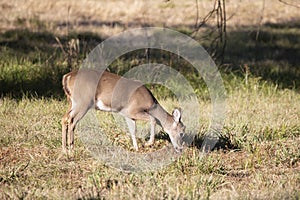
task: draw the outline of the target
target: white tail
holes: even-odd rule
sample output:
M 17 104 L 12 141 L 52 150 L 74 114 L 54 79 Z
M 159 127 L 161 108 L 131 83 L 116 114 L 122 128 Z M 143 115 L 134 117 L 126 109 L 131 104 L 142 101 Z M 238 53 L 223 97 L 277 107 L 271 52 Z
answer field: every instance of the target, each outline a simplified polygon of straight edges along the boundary
M 91 107 L 99 110 L 119 113 L 124 116 L 128 125 L 131 135 L 134 148 L 138 150 L 137 142 L 135 137 L 136 127 L 136 120 L 150 121 L 151 127 L 150 138 L 146 145 L 153 145 L 155 133 L 154 131 L 156 122 L 162 126 L 164 130 L 169 136 L 172 143 L 176 151 L 181 151 L 183 147 L 183 143 L 182 139 L 184 135 L 185 127 L 181 121 L 181 111 L 178 109 L 174 109 L 172 115 L 165 111 L 148 89 L 140 82 L 124 78 L 112 73 L 105 71 L 100 71 L 89 69 L 82 69 L 78 71 L 73 71 L 63 76 L 62 82 L 65 93 L 70 104 L 68 110 L 62 119 L 62 146 L 65 151 L 67 147 L 67 142 L 70 149 L 72 149 L 74 145 L 74 130 L 77 123 L 87 112 Z

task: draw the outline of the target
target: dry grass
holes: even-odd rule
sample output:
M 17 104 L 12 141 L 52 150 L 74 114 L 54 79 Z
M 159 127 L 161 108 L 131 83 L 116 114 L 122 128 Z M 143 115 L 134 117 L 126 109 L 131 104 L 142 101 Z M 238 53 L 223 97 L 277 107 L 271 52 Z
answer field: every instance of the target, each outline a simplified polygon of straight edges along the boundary
M 135 0 L 113 1 L 102 0 L 100 1 L 88 0 L 84 1 L 70 0 L 58 0 L 42 1 L 33 0 L 29 1 L 25 0 L 14 0 L 10 1 L 4 1 L 0 2 L 0 8 L 2 19 L 0 22 L 0 30 L 6 30 L 14 28 L 24 28 L 24 27 L 37 29 L 46 27 L 53 32 L 57 34 L 61 33 L 65 34 L 71 31 L 87 31 L 99 33 L 104 36 L 109 36 L 128 28 L 146 26 L 182 27 L 186 26 L 191 27 L 195 25 L 197 13 L 195 1 L 191 0 L 187 1 L 175 0 L 169 1 L 157 0 L 153 1 Z M 263 1 L 237 0 L 226 1 L 228 25 L 232 27 L 249 26 L 258 26 L 265 23 L 288 23 L 292 21 L 297 21 L 300 17 L 298 8 L 286 5 L 278 1 L 266 1 L 263 7 Z M 199 1 L 198 4 L 200 18 L 204 17 L 213 7 L 213 1 Z M 214 24 L 212 20 L 207 24 Z
M 295 78 L 299 74 L 297 57 L 299 50 L 299 26 L 293 26 L 300 18 L 299 9 L 276 1 L 265 1 L 265 7 L 263 11 L 263 1 L 246 1 L 232 0 L 226 2 L 230 35 L 235 39 L 229 40 L 229 60 L 239 61 L 237 68 L 248 64 L 252 69 L 248 73 L 231 71 L 222 73 L 228 94 L 227 103 L 227 116 L 222 137 L 222 148 L 214 151 L 204 158 L 200 158 L 201 137 L 208 126 L 211 108 L 206 88 L 199 88 L 201 128 L 194 144 L 184 152 L 182 156 L 167 167 L 153 172 L 135 173 L 125 173 L 111 168 L 93 158 L 76 134 L 76 149 L 73 154 L 67 155 L 61 153 L 61 129 L 60 120 L 66 109 L 66 100 L 61 99 L 60 75 L 69 67 L 54 36 L 58 36 L 67 50 L 71 33 L 80 34 L 87 32 L 97 33 L 83 35 L 80 41 L 81 47 L 86 43 L 86 48 L 74 56 L 74 60 L 80 60 L 92 45 L 113 34 L 132 27 L 155 26 L 163 26 L 191 31 L 195 22 L 196 11 L 195 1 L 163 0 L 148 1 L 128 0 L 121 1 L 63 0 L 54 1 L 13 0 L 0 2 L 0 43 L 1 47 L 0 62 L 0 86 L 4 96 L 0 98 L 0 199 L 210 199 L 299 199 L 300 177 L 300 125 L 300 105 L 299 86 L 291 87 L 291 83 L 299 83 Z M 130 150 L 132 146 L 130 139 L 125 133 L 115 127 L 113 119 L 108 113 L 99 113 L 99 119 L 106 118 L 101 123 L 102 128 L 116 144 Z M 212 1 L 199 1 L 199 15 L 204 16 L 212 7 Z M 164 90 L 153 92 L 160 95 L 162 104 L 170 110 L 176 102 L 170 98 L 164 98 Z M 261 33 L 258 41 L 254 36 L 259 24 L 276 23 L 280 26 L 261 27 Z M 162 136 L 154 147 L 142 151 L 153 151 L 169 142 Z M 132 66 L 128 60 L 122 58 L 116 62 L 124 70 Z M 13 99 L 8 90 L 17 90 L 19 98 L 21 92 L 29 92 L 21 98 Z M 261 63 L 266 64 L 261 71 L 267 70 L 266 77 L 254 74 L 256 69 L 261 67 Z M 200 85 L 192 74 L 187 74 L 195 88 Z M 31 96 L 34 90 L 41 93 Z M 91 41 L 86 41 L 86 37 L 93 37 Z M 172 65 L 177 66 L 175 58 Z M 278 77 L 284 81 L 279 82 Z
M 1 128 L 1 150 L 0 165 L 1 199 L 12 198 L 49 198 L 53 199 L 68 198 L 81 198 L 102 197 L 110 199 L 189 198 L 187 199 L 202 198 L 222 199 L 226 197 L 232 199 L 256 198 L 261 199 L 279 199 L 286 198 L 291 199 L 299 197 L 299 172 L 300 168 L 299 155 L 300 134 L 299 119 L 299 95 L 292 91 L 278 91 L 272 86 L 264 86 L 259 82 L 249 88 L 245 85 L 240 89 L 228 92 L 228 115 L 224 135 L 228 138 L 228 142 L 235 144 L 238 149 L 215 151 L 203 159 L 199 159 L 199 151 L 196 147 L 192 147 L 185 152 L 182 157 L 169 166 L 157 171 L 145 173 L 129 173 L 119 172 L 96 161 L 89 155 L 77 137 L 75 154 L 69 156 L 61 154 L 60 143 L 60 119 L 66 107 L 66 101 L 25 98 L 19 101 L 6 98 L 2 99 L 0 108 Z M 210 109 L 210 102 L 201 102 L 201 117 L 204 121 L 203 126 L 207 126 Z M 116 135 L 112 118 L 106 118 L 102 128 L 108 131 L 111 135 Z M 132 146 L 129 137 L 124 134 L 118 137 L 118 143 L 126 149 Z M 172 101 L 162 101 L 166 107 L 170 107 Z M 161 138 L 161 143 L 166 143 Z

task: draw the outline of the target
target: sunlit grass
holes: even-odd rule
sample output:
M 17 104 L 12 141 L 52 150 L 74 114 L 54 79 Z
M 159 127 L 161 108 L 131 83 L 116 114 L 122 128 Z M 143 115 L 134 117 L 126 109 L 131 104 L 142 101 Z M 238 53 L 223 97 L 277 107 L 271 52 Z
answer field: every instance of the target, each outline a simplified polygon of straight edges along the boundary
M 200 157 L 199 149 L 193 146 L 186 150 L 178 160 L 158 171 L 139 173 L 126 173 L 117 171 L 94 159 L 90 156 L 82 142 L 76 137 L 76 151 L 71 155 L 65 155 L 61 153 L 61 130 L 60 119 L 67 108 L 65 100 L 29 98 L 24 97 L 18 101 L 10 98 L 2 98 L 0 102 L 0 124 L 1 162 L 0 166 L 1 198 L 40 198 L 44 197 L 58 199 L 62 197 L 69 198 L 80 198 L 99 197 L 124 199 L 137 198 L 186 198 L 190 199 L 199 198 L 218 198 L 222 196 L 233 198 L 293 198 L 298 197 L 299 179 L 299 137 L 300 133 L 299 120 L 299 94 L 289 90 L 277 90 L 275 86 L 258 81 L 250 77 L 248 85 L 240 81 L 240 88 L 228 90 L 227 107 L 227 117 L 223 135 L 231 143 L 235 145 L 235 149 L 226 149 L 212 152 L 204 158 Z M 102 129 L 111 135 L 111 139 L 118 137 L 115 144 L 130 150 L 132 144 L 129 136 L 122 128 L 116 132 L 114 118 L 108 113 L 99 113 Z M 200 113 L 204 128 L 209 125 L 210 102 L 202 103 Z M 171 99 L 166 99 L 161 101 L 168 111 L 175 105 Z M 154 145 L 151 149 L 161 148 L 160 145 Z M 163 143 L 169 143 L 163 139 L 157 139 Z
M 27 1 L 20 4 L 19 0 L 0 3 L 0 9 L 4 19 L 0 23 L 1 30 L 0 41 L 0 199 L 299 199 L 300 177 L 300 138 L 299 51 L 299 9 L 285 5 L 280 1 L 272 2 L 272 6 L 266 2 L 261 27 L 258 22 L 262 14 L 262 1 L 226 1 L 227 16 L 231 16 L 227 25 L 228 39 L 224 65 L 220 68 L 227 94 L 226 119 L 218 148 L 202 158 L 200 149 L 204 135 L 209 126 L 212 107 L 208 90 L 200 75 L 196 73 L 188 63 L 174 54 L 157 50 L 151 50 L 150 61 L 160 63 L 173 67 L 185 76 L 193 88 L 199 100 L 200 127 L 194 129 L 196 134 L 195 140 L 189 148 L 185 150 L 180 158 L 159 170 L 127 173 L 112 168 L 95 158 L 89 153 L 88 148 L 77 131 L 75 135 L 75 151 L 69 154 L 63 154 L 61 150 L 61 118 L 67 110 L 67 102 L 62 92 L 61 79 L 63 74 L 78 66 L 90 51 L 105 38 L 130 28 L 149 26 L 160 26 L 173 28 L 189 35 L 193 32 L 196 16 L 195 1 L 125 1 Z M 111 113 L 97 112 L 96 117 L 100 126 L 99 131 L 103 131 L 114 145 L 119 146 L 127 151 L 134 152 L 131 139 L 126 128 Z M 149 135 L 149 123 L 138 122 L 138 134 L 139 154 L 156 151 L 169 144 L 168 135 L 157 128 L 156 143 L 151 147 L 143 146 Z M 125 55 L 115 60 L 110 67 L 110 71 L 122 74 L 136 66 L 150 62 L 143 49 Z M 149 88 L 167 111 L 171 112 L 174 107 L 181 107 L 172 92 L 164 87 L 148 84 Z M 212 1 L 199 1 L 199 16 L 205 16 L 212 8 Z M 183 121 L 187 122 L 188 115 L 194 116 L 183 109 Z M 210 39 L 205 37 L 202 45 L 208 46 Z M 211 26 L 212 20 L 206 24 Z

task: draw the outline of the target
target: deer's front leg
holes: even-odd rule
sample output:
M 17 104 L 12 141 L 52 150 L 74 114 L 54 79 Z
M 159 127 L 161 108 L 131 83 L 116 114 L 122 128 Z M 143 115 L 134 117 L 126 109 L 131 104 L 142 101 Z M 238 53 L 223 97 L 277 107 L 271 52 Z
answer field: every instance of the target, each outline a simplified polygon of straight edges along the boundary
M 156 122 L 154 117 L 150 116 L 150 137 L 148 141 L 147 141 L 145 145 L 148 146 L 149 146 L 153 145 L 154 141 L 155 133 L 155 128 Z
M 136 124 L 135 120 L 133 120 L 127 117 L 125 117 L 126 122 L 128 126 L 129 130 L 130 131 L 133 144 L 134 147 L 136 151 L 138 151 L 138 147 L 135 134 L 136 132 Z

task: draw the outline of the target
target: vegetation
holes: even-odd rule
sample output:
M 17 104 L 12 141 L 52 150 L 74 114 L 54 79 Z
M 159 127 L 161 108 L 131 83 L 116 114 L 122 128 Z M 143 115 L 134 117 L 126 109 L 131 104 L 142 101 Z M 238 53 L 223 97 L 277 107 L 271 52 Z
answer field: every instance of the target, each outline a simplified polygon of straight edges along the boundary
M 299 199 L 300 177 L 300 93 L 300 42 L 299 9 L 278 2 L 265 7 L 263 23 L 258 26 L 249 19 L 249 8 L 259 17 L 260 4 L 249 2 L 231 1 L 227 4 L 228 16 L 234 14 L 228 24 L 228 41 L 224 63 L 220 68 L 227 94 L 227 115 L 222 136 L 215 150 L 201 158 L 200 146 L 210 121 L 211 104 L 208 90 L 203 82 L 188 63 L 177 56 L 166 52 L 151 50 L 151 60 L 171 66 L 184 74 L 194 88 L 199 99 L 201 127 L 191 147 L 185 150 L 181 157 L 164 168 L 155 171 L 126 173 L 112 168 L 94 158 L 89 152 L 77 135 L 75 139 L 76 150 L 71 154 L 62 154 L 61 149 L 61 118 L 68 107 L 61 86 L 62 75 L 74 68 L 78 68 L 85 57 L 95 46 L 109 35 L 123 29 L 148 25 L 164 25 L 162 19 L 168 19 L 168 14 L 180 13 L 177 18 L 166 22 L 166 26 L 191 34 L 194 21 L 193 7 L 195 1 L 188 1 L 179 7 L 177 1 L 154 1 L 152 6 L 134 1 L 107 1 L 99 3 L 92 1 L 87 1 L 83 10 L 79 1 L 32 1 L 30 5 L 19 6 L 17 1 L 1 3 L 0 9 L 5 17 L 0 23 L 0 184 L 0 199 L 182 199 Z M 130 138 L 123 132 L 117 129 L 110 113 L 97 113 L 102 127 L 117 144 L 126 149 L 132 150 Z M 144 50 L 140 50 L 124 55 L 111 64 L 110 70 L 122 74 L 132 67 L 149 62 Z M 170 91 L 163 87 L 155 85 L 149 86 L 162 105 L 169 110 L 177 103 Z M 153 148 L 142 147 L 143 151 L 153 151 L 170 142 L 161 131 Z M 198 6 L 204 9 L 198 15 L 204 15 L 210 8 L 211 1 L 205 1 Z M 133 3 L 133 8 L 125 10 L 123 3 Z M 284 15 L 284 10 L 289 10 L 290 15 Z M 208 47 L 208 41 L 203 41 L 204 46 Z M 17 7 L 23 12 L 16 12 Z M 103 11 L 100 15 L 96 9 Z M 141 138 L 139 144 L 145 142 Z

